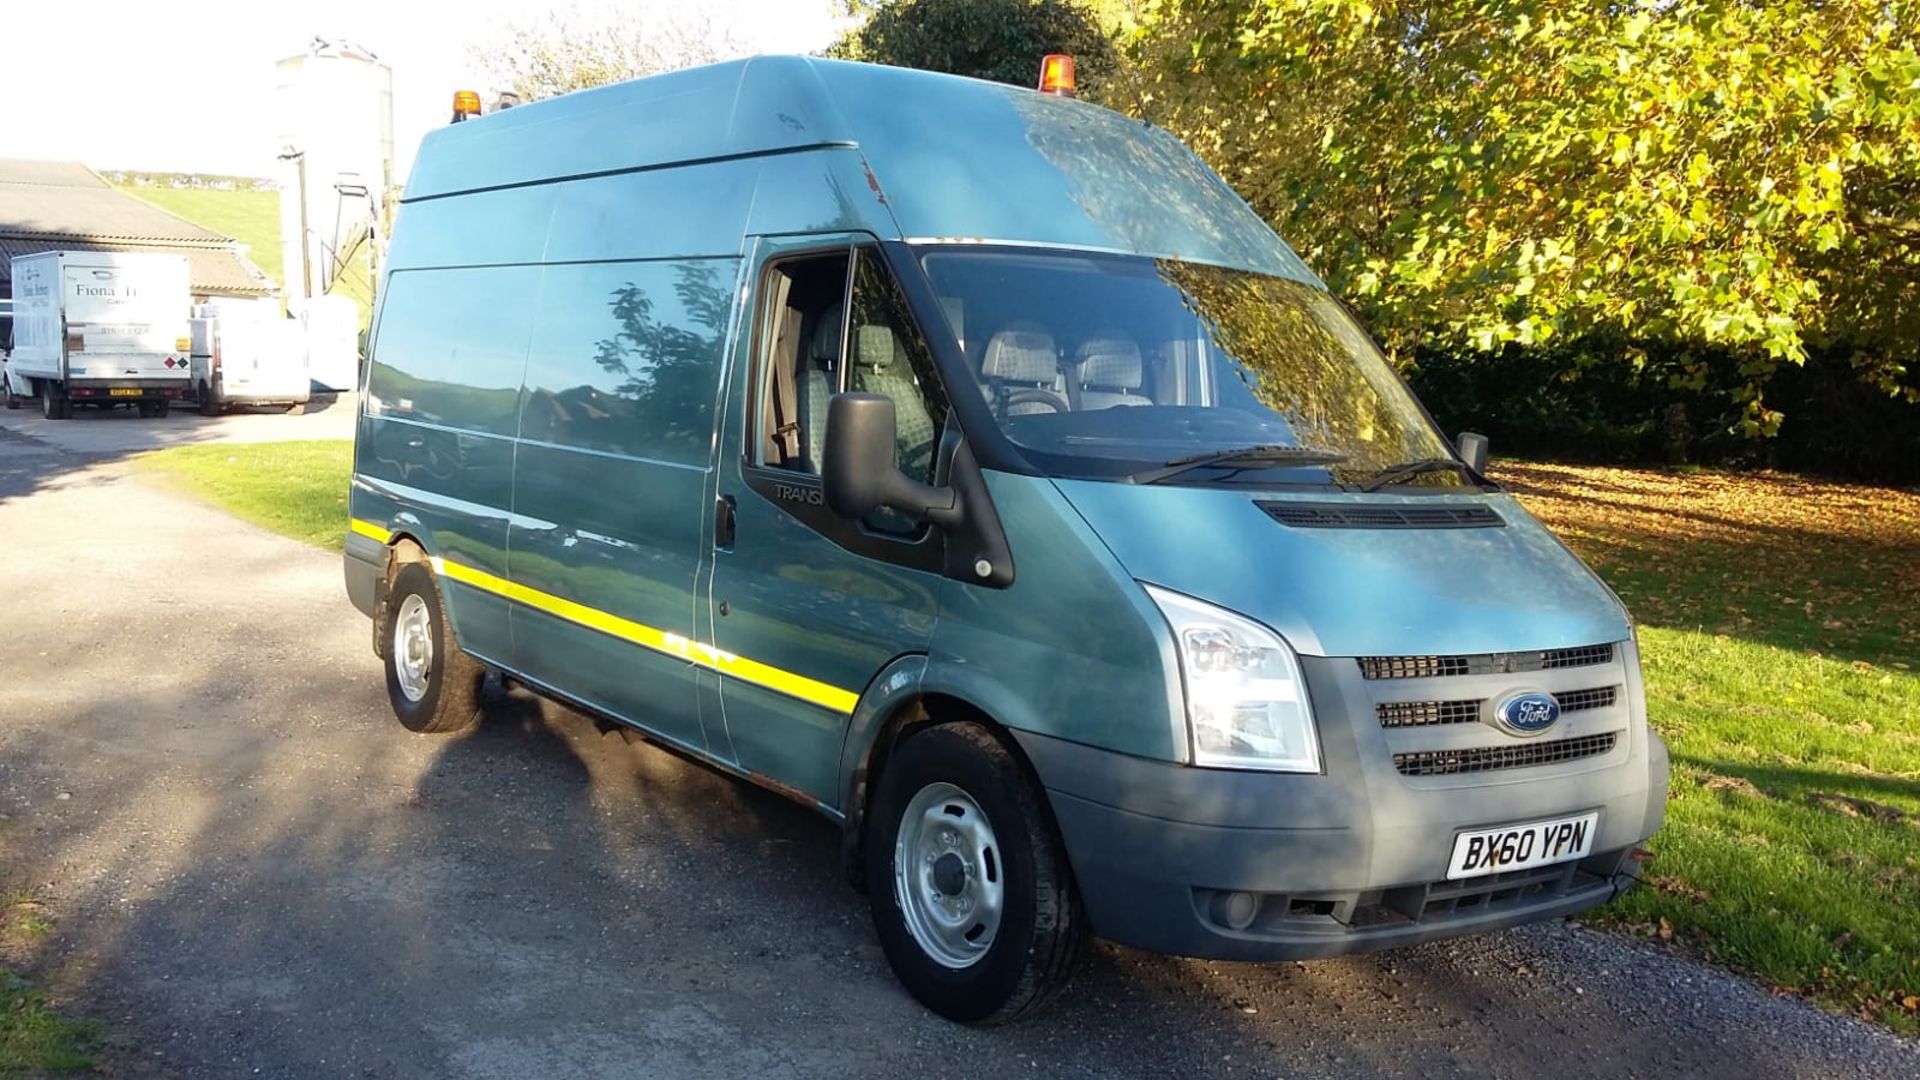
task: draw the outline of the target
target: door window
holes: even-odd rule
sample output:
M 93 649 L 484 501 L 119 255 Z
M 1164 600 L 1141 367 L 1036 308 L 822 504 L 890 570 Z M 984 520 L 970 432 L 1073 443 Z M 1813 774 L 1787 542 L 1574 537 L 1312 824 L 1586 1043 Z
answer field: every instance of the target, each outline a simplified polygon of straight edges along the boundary
M 843 390 L 883 394 L 895 402 L 899 465 L 909 476 L 926 483 L 934 483 L 939 435 L 946 421 L 947 406 L 925 338 L 912 320 L 902 293 L 876 248 L 862 247 L 850 256 L 843 252 L 785 260 L 771 268 L 764 291 L 760 340 L 764 343 L 754 460 L 763 467 L 819 476 L 824 449 L 826 417 L 830 397 Z
M 924 483 L 934 483 L 939 436 L 946 420 L 947 406 L 926 341 L 913 323 L 904 297 L 876 248 L 866 247 L 856 251 L 852 281 L 846 369 L 846 390 L 887 395 L 895 404 L 899 467 L 909 476 Z
M 826 412 L 831 395 L 839 391 L 849 257 L 845 251 L 782 261 L 770 269 L 765 286 L 760 339 L 764 346 L 754 461 L 764 467 L 819 476 L 824 443 Z

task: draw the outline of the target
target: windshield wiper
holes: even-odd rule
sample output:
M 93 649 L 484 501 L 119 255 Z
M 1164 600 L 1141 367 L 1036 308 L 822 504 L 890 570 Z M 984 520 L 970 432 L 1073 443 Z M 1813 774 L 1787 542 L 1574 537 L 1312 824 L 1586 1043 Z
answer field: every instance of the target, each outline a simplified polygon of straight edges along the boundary
M 1403 462 L 1384 468 L 1360 486 L 1359 491 L 1372 492 L 1389 485 L 1401 483 L 1419 475 L 1448 471 L 1457 472 L 1467 483 L 1479 484 L 1479 477 L 1467 466 L 1458 460 L 1433 458 Z
M 1267 464 L 1292 465 L 1334 464 L 1347 460 L 1347 455 L 1337 452 L 1300 447 L 1266 444 L 1195 454 L 1168 460 L 1163 466 L 1128 476 L 1129 481 L 1136 484 L 1156 484 L 1195 469 L 1216 466 L 1244 468 Z

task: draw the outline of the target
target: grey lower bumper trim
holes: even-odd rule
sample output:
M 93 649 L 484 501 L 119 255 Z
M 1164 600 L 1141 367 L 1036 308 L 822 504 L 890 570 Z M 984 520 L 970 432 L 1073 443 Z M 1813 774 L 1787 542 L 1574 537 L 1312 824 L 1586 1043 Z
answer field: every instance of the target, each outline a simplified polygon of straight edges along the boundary
M 349 533 L 346 538 L 343 561 L 346 590 L 355 608 L 370 617 L 374 615 L 378 599 L 378 587 L 386 571 L 388 554 L 385 545 L 368 537 L 355 533 Z

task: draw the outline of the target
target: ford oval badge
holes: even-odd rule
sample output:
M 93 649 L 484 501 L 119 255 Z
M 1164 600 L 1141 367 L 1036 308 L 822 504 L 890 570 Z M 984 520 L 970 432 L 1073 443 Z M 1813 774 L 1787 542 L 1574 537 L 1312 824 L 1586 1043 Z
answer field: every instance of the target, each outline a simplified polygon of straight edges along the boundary
M 1516 735 L 1531 736 L 1540 734 L 1554 725 L 1560 716 L 1560 705 L 1551 694 L 1530 691 L 1516 694 L 1501 701 L 1495 711 L 1495 718 L 1500 725 Z

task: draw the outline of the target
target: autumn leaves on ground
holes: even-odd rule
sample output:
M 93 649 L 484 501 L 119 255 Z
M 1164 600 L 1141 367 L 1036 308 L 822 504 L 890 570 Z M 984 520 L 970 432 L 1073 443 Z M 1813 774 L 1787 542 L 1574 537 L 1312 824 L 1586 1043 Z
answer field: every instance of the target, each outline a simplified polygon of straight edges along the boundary
M 1649 881 L 1596 920 L 1752 974 L 1772 985 L 1913 1033 L 1920 1028 L 1920 743 L 1920 494 L 1767 475 L 1505 464 L 1498 477 L 1608 580 L 1637 616 L 1652 721 L 1669 741 L 1674 770 L 1667 826 L 1653 841 Z M 346 445 L 286 445 L 161 450 L 142 461 L 209 499 L 269 527 L 330 546 L 339 544 L 349 457 Z
M 1920 494 L 1763 474 L 1695 473 L 1512 464 L 1499 469 L 1500 479 L 1608 580 L 1637 617 L 1651 720 L 1669 743 L 1674 767 L 1666 828 L 1653 840 L 1649 882 L 1602 915 L 1600 920 L 1751 973 L 1770 984 L 1914 1033 L 1920 1027 L 1920 669 Z

